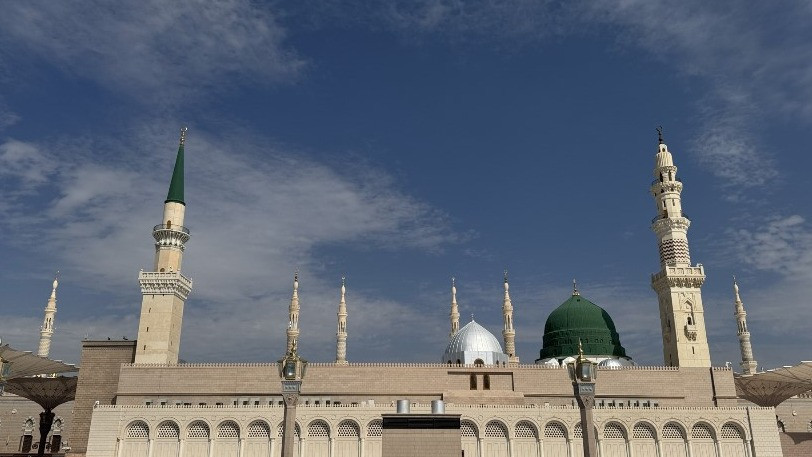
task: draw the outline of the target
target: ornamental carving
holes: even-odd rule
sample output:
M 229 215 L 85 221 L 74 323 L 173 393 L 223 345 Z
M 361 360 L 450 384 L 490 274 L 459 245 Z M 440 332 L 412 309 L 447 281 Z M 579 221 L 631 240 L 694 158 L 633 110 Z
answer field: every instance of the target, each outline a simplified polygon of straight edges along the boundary
M 141 287 L 142 295 L 174 295 L 183 300 L 186 300 L 192 288 L 192 280 L 184 276 L 178 272 L 142 272 L 139 273 L 139 280 Z

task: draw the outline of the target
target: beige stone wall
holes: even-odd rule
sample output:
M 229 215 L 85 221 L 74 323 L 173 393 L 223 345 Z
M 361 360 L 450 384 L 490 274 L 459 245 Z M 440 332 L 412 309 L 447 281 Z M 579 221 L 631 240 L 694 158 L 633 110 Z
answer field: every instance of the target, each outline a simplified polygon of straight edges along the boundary
M 39 415 L 43 410 L 39 405 L 24 398 L 6 393 L 0 397 L 0 453 L 12 453 L 20 450 L 23 435 L 31 433 L 33 442 L 38 442 L 40 438 L 39 431 Z M 61 435 L 63 445 L 70 445 L 69 435 L 72 422 L 72 414 L 73 402 L 68 402 L 54 409 L 55 419 L 61 422 L 61 429 L 56 423 L 47 439 L 49 443 L 55 432 Z M 33 428 L 26 428 L 26 421 L 32 420 Z
M 70 437 L 71 452 L 82 454 L 85 450 L 90 429 L 91 415 L 96 401 L 103 405 L 114 404 L 118 385 L 120 369 L 123 363 L 131 363 L 134 359 L 136 341 L 83 341 L 80 363 L 81 367 L 73 409 L 73 424 Z
M 758 457 L 777 457 L 782 455 L 772 408 L 717 407 L 712 408 L 598 408 L 594 410 L 598 441 L 608 455 L 618 442 L 621 449 L 637 448 L 644 450 L 646 445 L 672 447 L 677 444 L 680 449 L 693 449 L 698 453 L 709 447 L 722 449 L 722 456 L 753 455 L 745 453 L 748 448 L 756 448 Z M 149 431 L 147 440 L 157 440 L 156 430 L 161 423 L 171 421 L 179 430 L 179 438 L 187 447 L 193 422 L 204 423 L 214 446 L 218 440 L 218 428 L 227 421 L 237 424 L 240 431 L 238 440 L 250 441 L 247 430 L 259 421 L 272 430 L 267 440 L 269 449 L 278 451 L 279 441 L 278 428 L 282 420 L 283 408 L 278 406 L 212 407 L 100 406 L 94 411 L 87 457 L 113 456 L 127 442 L 127 428 L 137 421 L 145 424 Z M 473 446 L 485 457 L 492 455 L 486 449 L 520 449 L 523 442 L 536 443 L 528 449 L 540 449 L 560 442 L 577 450 L 580 440 L 577 430 L 581 415 L 577 408 L 565 407 L 446 405 L 446 414 L 459 414 L 475 436 L 462 440 L 473 440 Z M 394 412 L 394 405 L 372 406 L 301 406 L 297 408 L 297 422 L 300 432 L 299 449 L 304 449 L 303 455 L 321 455 L 314 450 L 334 447 L 344 437 L 340 436 L 341 424 L 349 421 L 358 430 L 357 445 L 364 448 L 366 457 L 380 457 L 380 430 L 374 426 L 382 415 Z M 413 404 L 411 413 L 430 414 L 430 404 Z M 544 436 L 548 426 L 564 429 L 564 437 Z M 312 434 L 316 421 L 326 424 L 326 436 Z M 506 430 L 504 439 L 488 430 Z M 741 439 L 731 437 L 730 430 L 741 434 Z M 645 437 L 640 431 L 651 432 L 651 439 Z M 645 457 L 645 451 L 640 451 L 635 457 Z M 674 431 L 683 438 L 674 438 Z
M 528 365 L 512 367 L 461 367 L 436 364 L 310 364 L 302 390 L 302 401 L 339 402 L 344 404 L 369 400 L 386 403 L 402 398 L 423 402 L 439 399 L 461 403 L 492 404 L 528 404 L 560 406 L 574 404 L 573 389 L 567 370 Z M 234 401 L 266 404 L 281 396 L 276 364 L 189 364 L 185 365 L 126 365 L 122 367 L 118 391 L 119 403 L 137 405 L 150 401 L 155 404 L 165 401 L 170 405 L 177 403 L 223 403 L 230 406 Z M 734 406 L 735 400 L 732 372 L 725 368 L 707 368 L 636 367 L 614 370 L 598 370 L 598 400 L 628 406 L 641 405 L 648 401 L 651 406 Z M 477 389 L 471 390 L 471 375 L 475 376 Z M 490 389 L 484 390 L 486 374 L 490 380 Z
M 812 432 L 812 394 L 807 393 L 787 400 L 781 404 L 776 409 L 777 420 L 780 420 L 786 432 L 799 433 L 805 433 Z

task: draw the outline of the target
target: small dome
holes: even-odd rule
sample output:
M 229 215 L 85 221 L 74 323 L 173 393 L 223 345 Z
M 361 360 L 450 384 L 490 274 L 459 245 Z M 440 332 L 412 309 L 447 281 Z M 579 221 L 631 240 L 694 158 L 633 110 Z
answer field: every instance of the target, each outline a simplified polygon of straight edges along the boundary
M 473 320 L 472 320 L 452 336 L 445 351 L 446 354 L 465 352 L 490 352 L 503 353 L 502 349 L 498 339 L 486 329 Z
M 623 366 L 625 365 L 618 359 L 613 359 L 609 358 L 611 359 L 606 359 L 602 361 L 598 364 L 600 367 L 611 368 L 611 369 L 624 367 Z
M 621 344 L 613 320 L 605 310 L 586 299 L 576 292 L 571 297 L 557 308 L 549 315 L 545 325 L 543 339 L 543 347 L 540 352 L 539 360 L 550 358 L 561 358 L 578 354 L 579 339 L 583 345 L 584 352 L 587 356 L 626 357 L 625 350 Z

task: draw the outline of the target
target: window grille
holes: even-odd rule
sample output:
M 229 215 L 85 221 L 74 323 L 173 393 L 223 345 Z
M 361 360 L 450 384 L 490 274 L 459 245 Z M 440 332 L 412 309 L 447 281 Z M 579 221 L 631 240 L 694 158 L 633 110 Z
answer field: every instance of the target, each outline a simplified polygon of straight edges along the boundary
M 255 421 L 248 425 L 247 434 L 247 438 L 268 438 L 270 435 L 270 428 L 268 424 L 262 421 Z
M 538 435 L 536 427 L 531 423 L 527 421 L 522 421 L 516 424 L 515 433 L 517 438 L 532 438 L 537 439 Z
M 156 430 L 157 438 L 173 438 L 177 439 L 179 436 L 179 426 L 175 423 L 170 421 L 167 421 L 160 423 Z
M 218 428 L 218 438 L 239 438 L 239 426 L 235 422 L 231 421 L 227 421 L 220 424 Z
M 603 437 L 606 439 L 625 439 L 625 433 L 623 427 L 619 424 L 615 422 L 606 424 L 604 428 Z
M 583 429 L 581 423 L 579 422 L 574 426 L 573 437 L 576 438 L 583 438 Z
M 360 437 L 360 430 L 358 425 L 354 422 L 350 420 L 346 420 L 339 423 L 337 430 L 339 437 Z
M 682 428 L 678 425 L 673 423 L 668 423 L 663 427 L 662 432 L 662 437 L 665 439 L 685 439 L 685 435 Z
M 308 437 L 329 437 L 329 426 L 325 422 L 320 420 L 315 421 L 310 423 L 308 427 Z
M 129 425 L 127 431 L 127 438 L 149 438 L 149 429 L 146 423 L 141 421 L 137 421 Z
M 209 438 L 210 432 L 209 426 L 205 422 L 197 421 L 190 424 L 187 433 L 187 438 Z
M 372 437 L 382 437 L 382 420 L 377 419 L 370 422 L 367 427 L 367 436 Z
M 654 430 L 652 426 L 648 424 L 644 423 L 639 423 L 634 425 L 633 432 L 633 439 L 647 439 L 651 440 L 655 439 L 656 435 Z
M 565 427 L 561 424 L 557 422 L 553 422 L 545 424 L 544 435 L 545 438 L 566 438 L 566 431 Z
M 727 423 L 722 426 L 721 431 L 721 438 L 726 439 L 734 439 L 743 440 L 743 437 L 739 427 L 731 423 Z
M 476 437 L 477 433 L 476 426 L 472 423 L 468 421 L 462 421 L 460 431 L 461 429 L 461 437 Z
M 301 431 L 300 427 L 298 423 L 295 424 L 294 434 L 295 438 L 299 439 L 301 436 Z M 282 438 L 283 436 L 284 428 L 284 424 L 280 423 L 278 427 L 277 433 L 277 437 Z
M 713 434 L 709 426 L 705 424 L 700 423 L 695 425 L 694 425 L 691 431 L 691 437 L 694 439 L 713 439 Z
M 487 422 L 484 436 L 491 438 L 507 438 L 507 430 L 505 426 L 500 421 L 494 421 Z

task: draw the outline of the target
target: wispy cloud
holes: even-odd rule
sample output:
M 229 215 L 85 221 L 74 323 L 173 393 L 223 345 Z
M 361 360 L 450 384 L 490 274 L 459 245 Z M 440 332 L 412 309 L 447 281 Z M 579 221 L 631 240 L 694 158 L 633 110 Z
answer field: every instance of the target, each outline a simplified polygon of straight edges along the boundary
M 279 25 L 275 14 L 267 8 L 248 0 L 164 2 L 149 0 L 116 4 L 94 1 L 75 4 L 42 1 L 10 3 L 4 6 L 0 22 L 0 60 L 7 72 L 12 64 L 21 72 L 26 66 L 20 64 L 21 55 L 35 56 L 73 75 L 102 84 L 118 92 L 155 102 L 166 102 L 191 92 L 201 93 L 224 90 L 222 82 L 226 77 L 230 81 L 275 82 L 287 80 L 297 75 L 305 63 L 285 43 L 285 29 Z
M 318 162 L 305 153 L 274 148 L 266 138 L 242 132 L 220 132 L 216 137 L 193 130 L 187 143 L 186 224 L 193 232 L 182 269 L 196 279 L 183 336 L 195 342 L 188 356 L 197 358 L 216 355 L 216 347 L 200 342 L 217 334 L 223 348 L 244 347 L 242 327 L 253 322 L 258 340 L 284 335 L 292 271 L 298 267 L 303 271 L 303 322 L 311 327 L 307 345 L 329 343 L 337 298 L 337 278 L 319 278 L 321 267 L 314 248 L 340 243 L 351 249 L 440 251 L 444 245 L 462 240 L 451 228 L 444 213 L 404 193 L 384 171 L 365 165 L 338 170 Z M 131 316 L 138 312 L 138 290 L 133 279 L 139 269 L 151 267 L 150 225 L 159 220 L 176 147 L 176 139 L 144 127 L 124 138 L 98 137 L 91 141 L 47 140 L 39 144 L 9 141 L 0 146 L 5 173 L 30 183 L 32 191 L 23 195 L 4 194 L 3 227 L 9 244 L 49 255 L 82 284 L 91 284 L 92 292 L 110 293 L 133 304 L 122 314 Z M 409 306 L 384 297 L 366 298 L 362 292 L 354 292 L 352 328 L 365 329 L 395 327 L 395 321 L 416 316 Z M 31 215 L 29 203 L 34 200 L 47 202 L 45 210 Z M 105 153 L 109 150 L 129 151 L 114 158 Z M 43 151 L 60 151 L 58 156 Z

